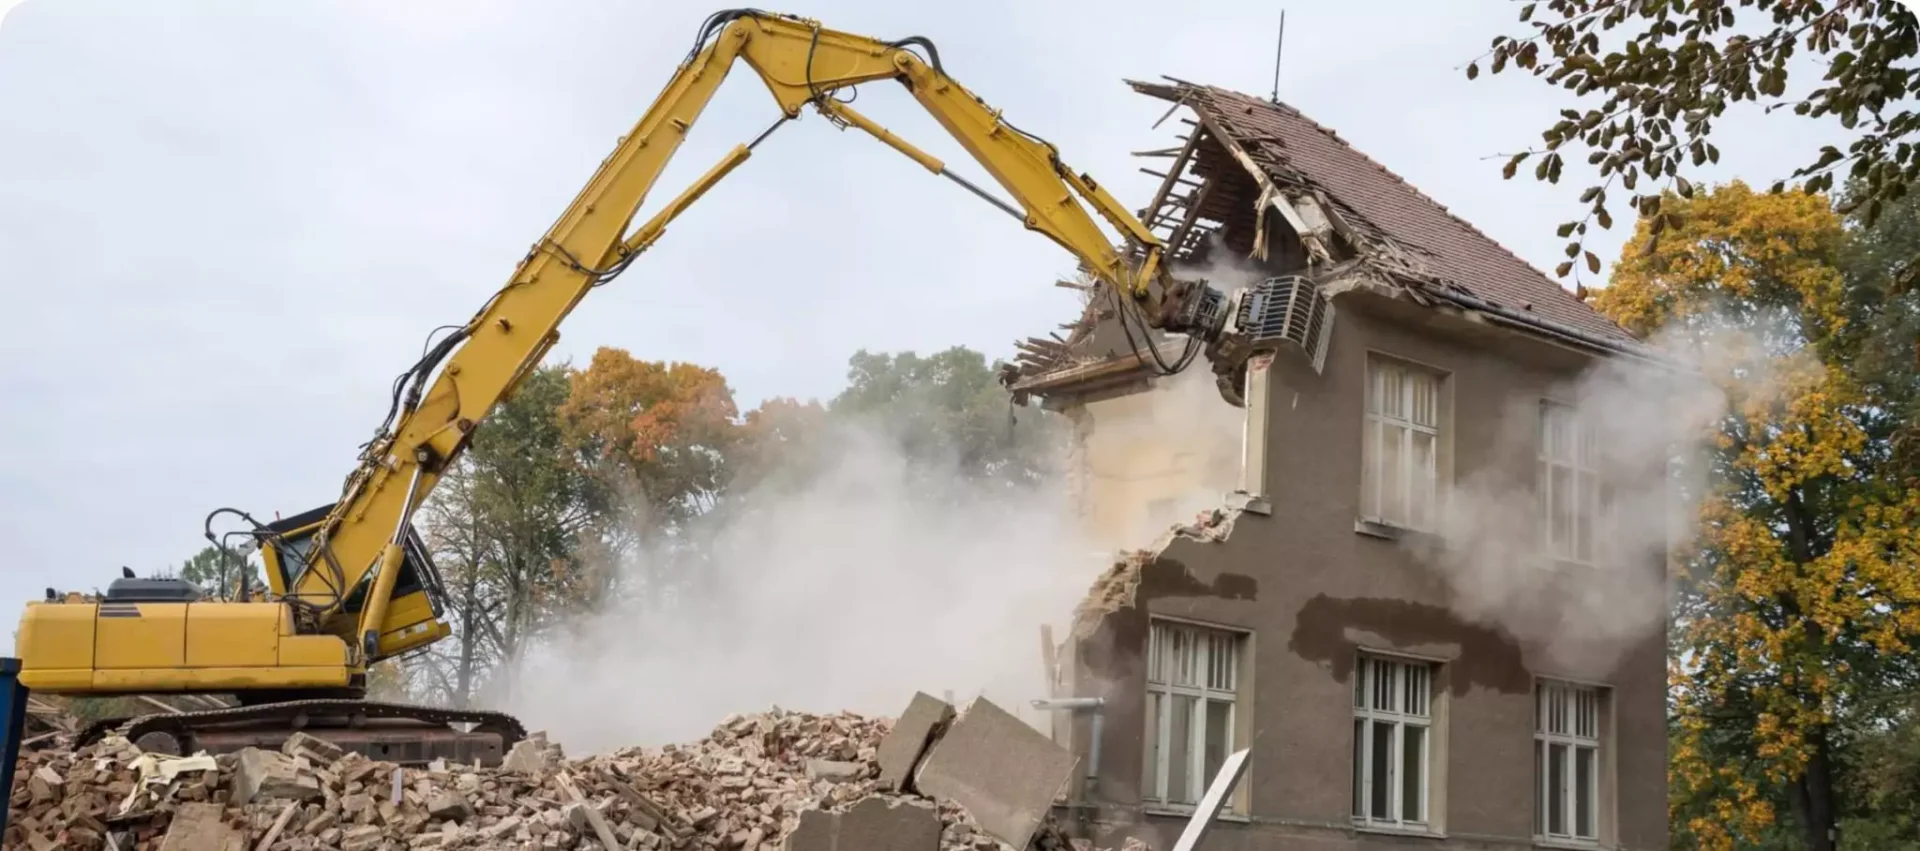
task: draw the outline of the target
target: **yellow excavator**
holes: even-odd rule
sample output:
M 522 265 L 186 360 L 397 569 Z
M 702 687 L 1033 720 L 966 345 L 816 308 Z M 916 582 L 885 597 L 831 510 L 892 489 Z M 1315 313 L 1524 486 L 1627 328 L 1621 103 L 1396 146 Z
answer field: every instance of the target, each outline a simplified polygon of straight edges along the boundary
M 836 126 L 856 128 L 990 202 L 1075 254 L 1140 333 L 1142 358 L 1161 359 L 1160 346 L 1145 344 L 1149 328 L 1188 336 L 1188 355 L 1159 369 L 1177 369 L 1203 348 L 1219 373 L 1236 368 L 1247 338 L 1234 327 L 1238 305 L 1201 281 L 1175 281 L 1166 268 L 1162 242 L 1090 177 L 1067 168 L 1052 143 L 1019 129 L 945 73 L 934 43 L 922 37 L 885 41 L 827 29 L 810 19 L 743 8 L 710 15 L 670 83 L 556 222 L 472 318 L 441 338 L 394 382 L 388 412 L 334 502 L 270 523 L 227 508 L 248 525 L 244 550 L 260 552 L 268 590 L 252 597 L 244 580 L 233 600 L 217 600 L 186 580 L 122 577 L 101 594 L 55 593 L 27 605 L 16 639 L 23 683 L 38 692 L 69 695 L 233 694 L 238 706 L 106 720 L 86 729 L 82 740 L 118 732 L 150 751 L 176 754 L 278 745 L 298 730 L 381 759 L 413 764 L 439 758 L 491 764 L 525 734 L 519 721 L 505 714 L 365 700 L 368 667 L 449 636 L 443 585 L 411 517 L 496 403 L 507 397 L 556 342 L 558 326 L 589 292 L 620 275 L 701 195 L 744 162 L 777 129 L 810 106 Z M 756 71 L 781 110 L 776 122 L 752 142 L 738 146 L 636 230 L 630 224 L 651 188 L 737 60 Z M 874 80 L 899 82 L 1013 196 L 1011 203 L 949 171 L 945 164 L 850 108 L 848 89 Z M 1096 223 L 1096 214 L 1121 234 L 1118 245 Z

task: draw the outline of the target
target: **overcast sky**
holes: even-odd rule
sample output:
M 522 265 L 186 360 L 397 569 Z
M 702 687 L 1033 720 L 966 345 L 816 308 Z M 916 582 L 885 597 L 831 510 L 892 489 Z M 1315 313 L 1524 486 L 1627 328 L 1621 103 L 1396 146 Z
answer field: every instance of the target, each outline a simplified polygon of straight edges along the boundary
M 463 321 L 507 276 L 659 90 L 690 45 L 707 6 L 639 0 L 260 2 L 253 0 L 26 0 L 0 20 L 0 268 L 6 292 L 0 363 L 0 616 L 45 587 L 101 588 L 125 564 L 144 572 L 176 564 L 199 548 L 202 517 L 219 505 L 290 514 L 330 500 L 385 408 L 387 388 L 435 325 Z M 591 294 L 564 327 L 559 352 L 583 362 L 598 345 L 719 367 L 746 408 L 769 395 L 822 396 L 836 392 L 854 349 L 929 350 L 960 344 L 1007 357 L 1013 341 L 1071 316 L 1073 295 L 1049 284 L 1074 268 L 1070 255 L 861 134 L 841 134 L 809 112 L 694 208 L 622 279 Z M 1288 100 L 1540 267 L 1560 259 L 1552 225 L 1574 211 L 1579 187 L 1500 181 L 1498 154 L 1528 145 L 1565 102 L 1561 93 L 1525 77 L 1465 80 L 1459 70 L 1513 24 L 1518 5 L 1500 0 L 1291 0 L 1280 89 Z M 1166 107 L 1121 83 L 1164 74 L 1264 94 L 1270 87 L 1279 2 L 816 2 L 792 11 L 856 33 L 934 38 L 950 73 L 1137 207 L 1154 187 L 1128 152 L 1170 145 L 1173 123 L 1150 129 Z M 776 116 L 771 100 L 744 68 L 718 96 L 655 193 L 655 205 Z M 1785 175 L 1813 150 L 1814 132 L 1792 118 L 1728 123 L 1720 172 L 1762 181 Z M 990 182 L 896 86 L 864 88 L 860 108 L 982 182 Z

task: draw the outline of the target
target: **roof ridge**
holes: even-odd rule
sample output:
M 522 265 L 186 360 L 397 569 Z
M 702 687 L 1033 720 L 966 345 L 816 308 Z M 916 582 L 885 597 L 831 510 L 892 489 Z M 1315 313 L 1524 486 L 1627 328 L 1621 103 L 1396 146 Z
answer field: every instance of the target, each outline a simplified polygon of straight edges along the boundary
M 1484 240 L 1499 251 L 1524 266 L 1576 304 L 1595 313 L 1610 324 L 1617 324 L 1593 308 L 1530 262 L 1518 255 L 1498 240 L 1455 213 L 1451 209 L 1384 165 L 1330 128 L 1318 122 L 1290 103 L 1263 99 L 1237 91 L 1216 86 L 1206 85 L 1213 91 L 1247 101 L 1254 101 L 1270 108 L 1286 111 L 1355 154 L 1369 166 L 1404 187 L 1416 197 L 1438 209 L 1451 221 Z

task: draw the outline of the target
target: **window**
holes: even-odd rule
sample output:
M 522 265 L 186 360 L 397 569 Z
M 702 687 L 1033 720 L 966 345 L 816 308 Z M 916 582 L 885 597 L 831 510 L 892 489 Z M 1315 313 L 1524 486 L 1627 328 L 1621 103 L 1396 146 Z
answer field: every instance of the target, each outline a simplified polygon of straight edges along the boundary
M 1246 634 L 1155 619 L 1150 626 L 1144 768 L 1142 796 L 1145 803 L 1179 807 L 1196 805 L 1227 756 L 1241 746 L 1237 739 L 1236 705 Z
M 1433 665 L 1424 661 L 1402 660 L 1361 654 L 1354 676 L 1353 780 L 1352 813 L 1357 825 L 1425 829 L 1429 820 Z
M 1595 688 L 1554 681 L 1540 681 L 1535 688 L 1535 769 L 1537 781 L 1535 835 L 1550 840 L 1597 841 L 1598 831 L 1600 758 L 1599 747 L 1600 692 Z
M 1607 495 L 1597 475 L 1597 437 L 1590 420 L 1579 415 L 1574 407 L 1544 400 L 1541 405 L 1539 480 L 1542 543 L 1546 553 L 1560 560 L 1585 563 L 1593 561 L 1599 536 L 1596 529 Z
M 1370 360 L 1363 458 L 1362 514 L 1368 520 L 1411 529 L 1430 529 L 1434 523 L 1438 499 L 1440 375 L 1386 359 Z

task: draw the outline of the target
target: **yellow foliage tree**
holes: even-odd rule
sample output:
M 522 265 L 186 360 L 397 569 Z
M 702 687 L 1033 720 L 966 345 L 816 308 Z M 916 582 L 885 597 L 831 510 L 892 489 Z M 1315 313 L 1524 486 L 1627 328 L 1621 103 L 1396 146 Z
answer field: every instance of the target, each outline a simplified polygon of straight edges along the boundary
M 1738 182 L 1686 198 L 1669 194 L 1661 207 L 1680 221 L 1658 230 L 1643 219 L 1595 307 L 1630 329 L 1690 344 L 1705 375 L 1729 401 L 1708 454 L 1711 487 L 1700 499 L 1696 540 L 1679 564 L 1671 672 L 1674 706 L 1670 782 L 1676 847 L 1728 849 L 1775 834 L 1784 802 L 1805 848 L 1832 850 L 1839 808 L 1834 796 L 1836 734 L 1847 713 L 1897 677 L 1920 629 L 1920 492 L 1907 493 L 1879 473 L 1887 455 L 1884 436 L 1874 430 L 1874 401 L 1849 372 L 1841 255 L 1849 235 L 1826 196 L 1800 191 L 1765 194 Z

